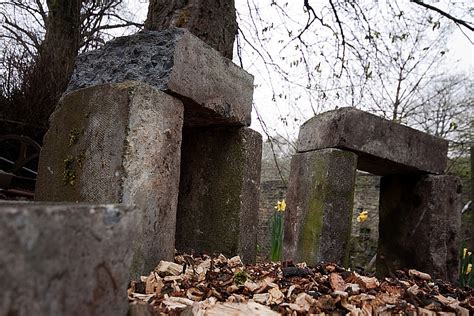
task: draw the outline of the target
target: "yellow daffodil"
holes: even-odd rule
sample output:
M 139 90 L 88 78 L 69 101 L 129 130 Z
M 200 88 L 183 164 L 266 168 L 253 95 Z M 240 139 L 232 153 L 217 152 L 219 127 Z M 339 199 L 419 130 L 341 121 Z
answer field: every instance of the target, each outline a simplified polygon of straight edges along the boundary
M 282 201 L 278 201 L 276 207 L 275 205 L 275 209 L 279 212 L 284 212 L 286 208 L 286 203 L 284 199 Z
M 364 211 L 360 212 L 357 218 L 357 222 L 361 223 L 366 221 L 368 218 L 368 211 Z
M 467 251 L 469 249 L 465 248 L 463 250 L 463 259 L 467 258 L 466 257 Z
M 471 263 L 467 265 L 466 272 L 464 273 L 468 274 L 471 273 L 472 269 L 472 264 Z

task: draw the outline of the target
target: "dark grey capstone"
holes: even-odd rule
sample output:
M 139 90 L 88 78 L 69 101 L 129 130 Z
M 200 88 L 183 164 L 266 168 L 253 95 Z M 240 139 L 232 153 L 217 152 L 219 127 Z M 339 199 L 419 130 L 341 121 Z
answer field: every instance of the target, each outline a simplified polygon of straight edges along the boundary
M 46 315 L 126 315 L 128 307 L 127 291 L 134 248 L 132 243 L 140 221 L 141 212 L 131 207 L 122 205 L 50 204 L 38 203 L 0 203 L 0 315 Z
M 139 81 L 171 94 L 181 100 L 185 106 L 185 124 L 190 125 L 250 125 L 253 88 L 253 77 L 217 52 L 208 45 L 185 29 L 171 28 L 160 32 L 144 31 L 130 36 L 120 37 L 105 44 L 103 48 L 83 54 L 78 56 L 74 73 L 67 89 L 68 92 L 87 87 L 107 83 L 118 83 L 130 80 Z
M 159 32 L 145 31 L 129 36 L 119 37 L 106 43 L 103 48 L 85 53 L 78 56 L 76 62 L 76 67 L 66 92 L 68 92 L 87 87 L 107 83 L 118 83 L 129 80 L 142 81 L 147 83 L 161 90 L 165 90 L 170 79 L 174 62 L 174 53 L 177 43 L 183 36 L 185 30 L 174 28 Z
M 377 116 L 351 107 L 347 107 L 323 113 L 314 117 L 303 124 L 300 130 L 298 141 L 298 151 L 303 152 L 327 148 L 338 148 L 352 151 L 358 154 L 358 169 L 380 175 L 385 175 L 407 173 L 418 173 L 423 172 L 439 174 L 444 172 L 447 162 L 448 141 L 384 119 Z
M 459 233 L 461 217 L 460 210 L 460 196 L 462 189 L 460 179 L 454 176 L 444 175 L 429 175 L 427 176 L 390 176 L 382 177 L 380 189 L 379 239 L 377 259 L 377 274 L 382 277 L 390 274 L 401 268 L 414 268 L 431 274 L 433 278 L 439 278 L 453 282 L 457 280 L 460 238 Z

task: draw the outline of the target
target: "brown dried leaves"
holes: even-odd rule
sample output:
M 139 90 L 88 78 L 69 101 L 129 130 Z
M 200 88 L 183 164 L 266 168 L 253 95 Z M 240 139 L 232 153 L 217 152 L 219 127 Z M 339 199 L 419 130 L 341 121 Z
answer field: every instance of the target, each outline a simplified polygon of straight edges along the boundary
M 333 264 L 324 264 L 311 268 L 303 264 L 282 267 L 280 264 L 268 263 L 244 266 L 238 256 L 227 259 L 223 254 L 213 258 L 206 256 L 196 258 L 186 255 L 177 255 L 174 263 L 162 261 L 148 276 L 144 277 L 138 282 L 132 282 L 128 294 L 131 304 L 149 304 L 157 314 L 216 315 L 298 315 L 330 313 L 357 315 L 390 314 L 399 313 L 415 313 L 421 315 L 434 315 L 441 312 L 463 315 L 469 315 L 469 311 L 473 312 L 474 298 L 474 290 L 462 290 L 440 281 L 432 282 L 429 275 L 415 270 L 397 271 L 398 278 L 387 278 L 381 281 L 373 277 L 361 275 L 355 272 L 347 271 Z

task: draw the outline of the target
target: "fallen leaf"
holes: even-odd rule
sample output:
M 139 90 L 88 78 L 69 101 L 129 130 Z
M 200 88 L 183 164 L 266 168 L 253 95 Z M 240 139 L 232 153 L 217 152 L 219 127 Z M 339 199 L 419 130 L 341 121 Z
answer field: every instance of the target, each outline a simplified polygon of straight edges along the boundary
M 277 287 L 273 287 L 267 292 L 270 294 L 271 298 L 271 304 L 278 304 L 282 303 L 284 299 L 284 295 Z
M 148 294 L 153 294 L 160 295 L 162 289 L 164 285 L 162 278 L 156 273 L 155 272 L 151 272 L 149 276 L 146 278 L 145 283 L 145 293 Z
M 333 272 L 334 273 L 331 273 L 329 277 L 331 288 L 336 291 L 344 291 L 346 288 L 346 284 L 342 277 L 337 273 Z
M 154 270 L 160 274 L 160 276 L 165 276 L 169 275 L 176 276 L 180 275 L 183 271 L 183 266 L 179 264 L 172 262 L 164 261 L 160 261 L 159 265 Z
M 241 260 L 240 256 L 235 256 L 228 260 L 228 265 L 230 268 L 234 268 L 240 266 L 244 265 L 243 264 Z
M 253 300 L 258 303 L 265 304 L 267 304 L 269 301 L 271 297 L 269 293 L 265 293 L 261 294 L 254 294 L 253 296 Z
M 425 273 L 419 271 L 414 269 L 411 269 L 407 271 L 410 276 L 414 276 L 419 278 L 423 280 L 429 281 L 431 280 L 431 276 L 429 274 Z
M 277 316 L 280 314 L 273 311 L 267 307 L 255 302 L 249 302 L 245 304 L 233 303 L 219 303 L 212 307 L 208 308 L 205 312 L 205 316 L 222 316 L 224 315 L 241 316 L 253 315 L 258 316 Z
M 248 289 L 251 293 L 252 292 L 256 291 L 259 287 L 260 286 L 256 283 L 252 281 L 248 280 L 244 283 L 244 287 Z

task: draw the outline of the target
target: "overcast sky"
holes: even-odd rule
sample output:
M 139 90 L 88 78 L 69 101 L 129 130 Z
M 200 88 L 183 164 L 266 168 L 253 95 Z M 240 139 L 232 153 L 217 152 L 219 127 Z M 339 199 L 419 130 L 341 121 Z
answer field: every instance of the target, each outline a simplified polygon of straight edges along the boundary
M 268 70 L 255 53 L 248 50 L 248 46 L 245 46 L 246 50 L 243 54 L 244 60 L 244 68 L 255 76 L 254 109 L 251 127 L 262 132 L 262 127 L 256 118 L 255 108 L 260 113 L 270 132 L 276 131 L 288 137 L 296 137 L 299 126 L 313 115 L 313 111 L 309 105 L 309 101 L 303 97 L 297 101 L 298 107 L 293 103 L 284 101 L 272 102 L 272 86 L 278 85 L 289 94 L 300 94 L 297 88 L 290 86 L 278 79 L 278 74 L 271 74 L 272 82 L 268 80 Z M 463 72 L 469 74 L 472 78 L 474 55 L 472 42 L 456 27 L 448 42 L 449 57 L 447 61 L 447 70 L 453 72 Z M 298 24 L 304 24 L 306 17 L 302 7 L 303 0 L 299 1 L 290 1 L 286 11 L 294 18 L 294 29 Z M 260 13 L 264 19 L 278 23 L 281 19 L 270 6 L 271 0 L 250 0 L 261 8 Z M 144 0 L 128 0 L 131 7 L 139 20 L 144 20 L 146 16 L 148 1 Z M 241 27 L 245 28 L 244 20 L 249 20 L 249 13 L 247 0 L 236 0 L 236 7 L 242 19 Z M 278 41 L 278 31 L 266 45 L 270 53 L 274 51 L 276 59 L 281 45 L 272 46 L 272 42 Z M 444 10 L 450 9 L 450 1 L 430 1 Z M 458 1 L 457 7 L 469 6 L 474 10 L 474 0 L 458 4 L 463 1 Z M 407 10 L 415 4 L 410 4 L 408 0 L 403 0 L 396 3 L 407 6 Z M 318 5 L 324 2 L 316 1 L 309 1 L 318 13 Z M 383 0 L 379 0 L 378 4 L 383 11 Z M 324 111 L 330 109 L 332 105 L 325 105 Z M 287 1 L 277 1 L 282 4 Z M 233 61 L 238 63 L 237 57 Z M 471 33 L 471 41 L 474 41 Z M 334 103 L 333 108 L 338 105 Z

